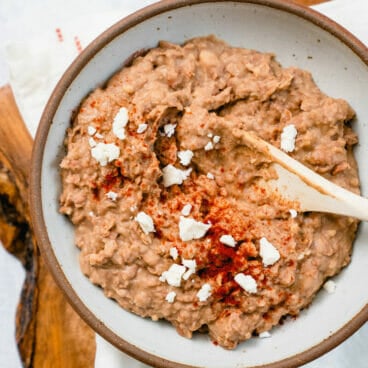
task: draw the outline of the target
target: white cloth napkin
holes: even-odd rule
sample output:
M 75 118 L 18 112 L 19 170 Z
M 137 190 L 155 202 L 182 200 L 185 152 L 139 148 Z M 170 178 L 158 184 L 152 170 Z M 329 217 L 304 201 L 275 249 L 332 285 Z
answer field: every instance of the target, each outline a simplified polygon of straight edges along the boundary
M 54 0 L 47 10 L 41 8 L 46 6 L 44 1 L 36 2 L 44 4 L 37 9 L 45 16 L 50 13 L 52 21 L 40 20 L 40 24 L 35 24 L 34 16 L 37 11 L 33 8 L 28 13 L 23 11 L 23 26 L 28 24 L 28 28 L 35 36 L 24 39 L 16 38 L 8 43 L 5 50 L 9 68 L 10 82 L 20 111 L 31 133 L 35 133 L 42 111 L 49 96 L 61 74 L 78 54 L 79 50 L 85 46 L 103 30 L 116 21 L 136 9 L 153 2 L 152 0 L 122 1 L 111 0 L 103 2 L 96 0 L 86 0 L 75 2 L 71 0 Z M 367 366 L 368 352 L 364 345 L 368 338 L 368 326 L 366 325 L 339 347 L 314 362 L 307 364 L 304 368 L 320 368 L 325 367 L 342 368 L 351 367 L 362 368 Z M 365 16 L 368 11 L 368 2 L 364 0 L 335 0 L 313 7 L 317 10 L 327 15 L 348 29 L 364 42 L 368 44 L 368 23 Z M 143 368 L 148 366 L 135 360 L 120 352 L 100 337 L 96 336 L 97 349 L 95 363 L 96 368 L 104 367 L 115 368 Z M 78 3 L 78 12 L 75 8 Z

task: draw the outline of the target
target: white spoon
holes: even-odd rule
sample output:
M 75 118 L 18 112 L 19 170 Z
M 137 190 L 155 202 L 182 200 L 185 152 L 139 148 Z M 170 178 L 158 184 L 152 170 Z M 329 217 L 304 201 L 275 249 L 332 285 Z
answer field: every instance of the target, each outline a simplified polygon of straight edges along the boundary
M 353 217 L 364 221 L 368 221 L 368 199 L 355 194 L 329 181 L 308 168 L 282 151 L 251 133 L 239 130 L 237 135 L 240 135 L 245 144 L 255 150 L 268 156 L 274 162 L 273 165 L 278 174 L 279 178 L 269 182 L 273 189 L 277 189 L 281 195 L 285 198 L 299 203 L 299 210 L 304 211 L 311 211 L 324 212 Z

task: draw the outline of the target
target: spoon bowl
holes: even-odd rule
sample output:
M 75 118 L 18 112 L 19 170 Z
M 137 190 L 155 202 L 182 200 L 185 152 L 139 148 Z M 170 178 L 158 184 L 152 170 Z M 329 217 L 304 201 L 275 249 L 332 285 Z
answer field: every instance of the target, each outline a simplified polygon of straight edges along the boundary
M 331 182 L 291 157 L 279 149 L 251 133 L 244 131 L 239 131 L 237 135 L 243 140 L 244 144 L 265 155 L 273 161 L 273 166 L 278 175 L 278 179 L 270 181 L 264 184 L 268 189 L 275 190 L 286 199 L 297 202 L 297 208 L 301 211 L 311 211 L 331 213 L 353 217 L 364 221 L 368 221 L 368 199 L 351 192 Z

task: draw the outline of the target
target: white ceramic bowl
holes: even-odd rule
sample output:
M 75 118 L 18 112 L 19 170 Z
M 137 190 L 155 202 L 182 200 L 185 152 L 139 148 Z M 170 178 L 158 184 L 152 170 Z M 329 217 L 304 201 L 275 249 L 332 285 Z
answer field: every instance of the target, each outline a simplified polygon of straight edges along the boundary
M 359 135 L 360 142 L 355 152 L 359 164 L 363 195 L 368 193 L 368 165 L 365 159 L 368 155 L 368 109 L 365 97 L 368 84 L 368 51 L 359 41 L 333 22 L 311 10 L 277 0 L 220 1 L 178 0 L 158 3 L 124 19 L 105 32 L 88 47 L 64 74 L 49 101 L 43 115 L 35 142 L 31 183 L 31 203 L 34 226 L 39 244 L 55 278 L 73 306 L 98 333 L 127 353 L 149 364 L 159 367 L 204 367 L 211 368 L 250 367 L 264 365 L 268 367 L 295 367 L 317 357 L 335 346 L 349 336 L 365 322 L 368 316 L 366 280 L 368 276 L 368 227 L 362 223 L 356 240 L 351 264 L 336 278 L 337 288 L 335 294 L 320 292 L 311 307 L 302 312 L 298 318 L 273 329 L 271 339 L 253 339 L 241 344 L 235 351 L 228 351 L 213 345 L 206 336 L 197 335 L 191 340 L 180 337 L 169 324 L 147 320 L 129 313 L 104 296 L 101 289 L 93 285 L 81 272 L 78 263 L 78 250 L 74 245 L 73 227 L 67 219 L 58 213 L 58 199 L 60 191 L 59 162 L 64 152 L 63 141 L 73 111 L 90 91 L 102 84 L 121 67 L 125 59 L 138 50 L 154 47 L 160 39 L 179 43 L 196 36 L 213 34 L 233 45 L 273 52 L 284 66 L 294 65 L 311 71 L 319 87 L 329 95 L 347 99 L 358 114 L 355 129 Z

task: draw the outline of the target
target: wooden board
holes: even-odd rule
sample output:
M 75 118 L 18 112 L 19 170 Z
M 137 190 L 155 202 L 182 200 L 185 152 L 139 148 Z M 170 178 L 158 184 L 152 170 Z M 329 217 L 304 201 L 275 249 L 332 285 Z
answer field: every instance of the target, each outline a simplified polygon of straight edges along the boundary
M 28 192 L 28 172 L 30 164 L 32 145 L 32 139 L 25 127 L 15 103 L 10 87 L 0 88 L 0 239 L 7 250 L 21 260 L 26 272 L 26 278 L 17 312 L 16 323 L 16 337 L 20 356 L 25 367 L 51 367 L 86 368 L 94 366 L 95 346 L 94 332 L 85 324 L 69 305 L 51 277 L 39 253 L 30 224 L 29 211 L 27 198 Z M 324 1 L 319 0 L 294 0 L 295 3 L 310 6 Z
M 26 129 L 17 109 L 10 87 L 0 88 L 0 238 L 5 248 L 11 253 L 20 259 L 26 271 L 26 278 L 17 312 L 16 323 L 16 338 L 21 359 L 25 367 L 87 367 L 93 367 L 94 363 L 95 347 L 94 333 L 80 318 L 67 302 L 48 271 L 41 257 L 35 241 L 29 221 L 28 194 L 28 170 L 30 166 L 32 139 Z

